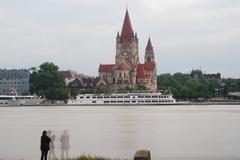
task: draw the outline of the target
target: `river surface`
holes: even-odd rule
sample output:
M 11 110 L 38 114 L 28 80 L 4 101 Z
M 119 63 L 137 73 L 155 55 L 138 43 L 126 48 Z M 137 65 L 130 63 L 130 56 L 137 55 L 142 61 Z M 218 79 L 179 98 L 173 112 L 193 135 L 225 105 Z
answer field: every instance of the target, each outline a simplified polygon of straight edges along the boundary
M 70 135 L 70 156 L 76 156 L 82 154 L 93 154 L 111 158 L 132 159 L 136 150 L 141 149 L 147 149 L 151 150 L 152 160 L 192 160 L 211 159 L 231 160 L 240 159 L 240 105 L 235 105 L 229 106 L 225 105 L 217 106 L 197 106 L 55 106 L 21 107 L 4 107 L 0 108 L 0 160 L 35 160 L 40 159 L 40 137 L 43 129 L 50 130 L 56 135 L 55 150 L 57 157 L 60 157 L 60 137 L 66 128 Z

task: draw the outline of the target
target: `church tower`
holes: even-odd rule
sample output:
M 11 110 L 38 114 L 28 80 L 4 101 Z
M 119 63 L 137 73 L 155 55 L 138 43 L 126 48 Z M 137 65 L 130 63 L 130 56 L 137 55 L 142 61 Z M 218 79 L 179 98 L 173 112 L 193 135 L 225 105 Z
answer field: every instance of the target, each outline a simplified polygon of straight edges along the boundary
M 134 87 L 136 84 L 136 75 L 137 67 L 139 63 L 138 48 L 138 41 L 137 34 L 133 31 L 129 15 L 128 10 L 126 10 L 125 16 L 121 32 L 121 34 L 118 33 L 116 39 L 116 50 L 115 63 L 116 65 L 123 64 L 124 64 L 129 71 L 129 75 L 131 85 Z
M 145 65 L 150 65 L 155 66 L 152 68 L 154 68 L 151 72 L 151 90 L 156 91 L 157 89 L 157 72 L 155 59 L 154 54 L 153 48 L 150 37 L 149 37 L 147 45 L 145 51 Z
M 153 48 L 150 37 L 149 37 L 147 45 L 145 51 L 145 64 L 148 63 L 150 63 L 155 64 L 155 60 Z

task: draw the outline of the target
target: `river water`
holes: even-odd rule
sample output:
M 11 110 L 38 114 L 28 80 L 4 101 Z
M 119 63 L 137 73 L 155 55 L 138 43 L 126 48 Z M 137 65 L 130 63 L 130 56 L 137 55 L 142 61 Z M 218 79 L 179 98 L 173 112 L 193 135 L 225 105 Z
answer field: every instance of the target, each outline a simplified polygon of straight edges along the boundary
M 147 149 L 151 150 L 152 160 L 159 160 L 163 159 L 170 160 L 181 160 L 222 159 L 220 160 L 240 159 L 240 106 L 234 105 L 230 106 L 226 105 L 216 106 L 202 106 L 197 106 L 58 106 L 12 107 L 4 107 L 0 108 L 0 160 L 35 160 L 40 159 L 40 138 L 42 130 L 51 130 L 56 135 L 55 150 L 57 157 L 60 157 L 60 136 L 66 128 L 70 135 L 70 156 L 76 156 L 82 154 L 92 154 L 112 158 L 132 159 L 136 150 L 141 149 Z

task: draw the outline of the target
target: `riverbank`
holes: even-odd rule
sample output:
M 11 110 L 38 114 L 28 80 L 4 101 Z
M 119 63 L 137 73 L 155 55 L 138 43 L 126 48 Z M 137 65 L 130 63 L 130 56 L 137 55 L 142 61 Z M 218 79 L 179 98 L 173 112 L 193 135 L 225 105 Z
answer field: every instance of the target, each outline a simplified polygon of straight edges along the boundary
M 218 102 L 214 102 L 208 101 L 210 102 L 190 102 L 187 104 L 183 104 L 186 105 L 240 105 L 240 101 L 230 101 Z

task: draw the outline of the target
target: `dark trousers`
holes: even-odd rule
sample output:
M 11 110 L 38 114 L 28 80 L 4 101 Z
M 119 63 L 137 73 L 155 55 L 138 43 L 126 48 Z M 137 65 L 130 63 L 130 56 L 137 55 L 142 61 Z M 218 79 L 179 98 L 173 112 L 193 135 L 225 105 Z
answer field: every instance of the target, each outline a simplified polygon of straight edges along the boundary
M 41 150 L 41 160 L 47 160 L 47 158 L 48 150 Z

